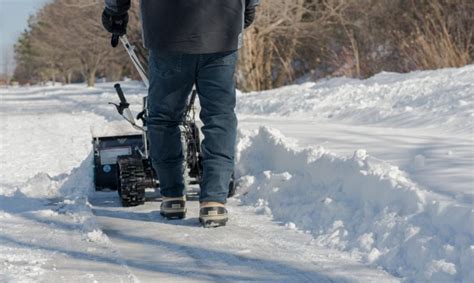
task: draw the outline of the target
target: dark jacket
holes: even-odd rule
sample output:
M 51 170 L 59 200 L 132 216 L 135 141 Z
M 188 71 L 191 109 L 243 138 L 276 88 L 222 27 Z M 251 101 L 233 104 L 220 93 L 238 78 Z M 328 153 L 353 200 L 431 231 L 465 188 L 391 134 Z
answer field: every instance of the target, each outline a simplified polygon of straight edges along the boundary
M 144 43 L 146 48 L 162 51 L 168 51 L 192 54 L 199 54 L 220 52 L 236 50 L 242 46 L 242 34 L 244 27 L 252 20 L 255 13 L 255 8 L 261 0 L 141 0 L 141 9 Z M 130 0 L 105 0 L 106 7 L 111 13 L 122 14 L 127 12 L 130 6 Z

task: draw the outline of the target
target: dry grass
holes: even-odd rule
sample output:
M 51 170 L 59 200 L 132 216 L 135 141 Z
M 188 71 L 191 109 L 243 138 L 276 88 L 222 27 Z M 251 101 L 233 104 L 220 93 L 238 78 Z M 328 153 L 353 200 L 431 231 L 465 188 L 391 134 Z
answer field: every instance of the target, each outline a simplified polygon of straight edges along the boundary
M 447 15 L 440 2 L 438 0 L 430 2 L 430 8 L 431 12 L 427 15 L 423 15 L 421 23 L 417 21 L 412 22 L 415 28 L 415 30 L 408 39 L 402 40 L 400 47 L 403 55 L 408 59 L 410 64 L 416 69 L 434 69 L 450 67 L 460 67 L 472 63 L 474 59 L 471 57 L 473 50 L 473 26 L 465 27 L 462 21 L 463 17 L 457 17 L 457 13 Z M 458 12 L 461 7 L 457 7 L 454 12 Z

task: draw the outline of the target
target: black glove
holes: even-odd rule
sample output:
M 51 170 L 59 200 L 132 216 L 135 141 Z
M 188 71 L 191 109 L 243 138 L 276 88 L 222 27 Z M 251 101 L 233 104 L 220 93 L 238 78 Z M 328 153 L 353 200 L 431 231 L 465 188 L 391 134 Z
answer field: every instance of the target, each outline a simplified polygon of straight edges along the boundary
M 128 16 L 128 12 L 127 12 L 120 14 L 116 14 L 109 10 L 110 9 L 105 8 L 102 14 L 102 23 L 104 27 L 107 31 L 111 33 L 115 36 L 121 36 L 127 33 L 126 32 L 126 31 L 129 18 Z
M 250 7 L 252 8 L 247 8 L 245 11 L 245 17 L 244 24 L 244 28 L 248 28 L 253 22 L 255 18 L 256 10 L 255 6 Z

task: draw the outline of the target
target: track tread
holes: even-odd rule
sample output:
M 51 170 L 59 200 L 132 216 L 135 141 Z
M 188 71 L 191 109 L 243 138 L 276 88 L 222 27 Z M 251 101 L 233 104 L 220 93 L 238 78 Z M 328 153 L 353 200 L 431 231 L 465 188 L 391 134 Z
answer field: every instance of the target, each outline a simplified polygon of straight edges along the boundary
M 145 201 L 146 175 L 142 160 L 139 158 L 131 156 L 121 157 L 117 160 L 117 165 L 118 192 L 121 200 L 122 206 L 127 207 L 140 205 L 144 203 Z

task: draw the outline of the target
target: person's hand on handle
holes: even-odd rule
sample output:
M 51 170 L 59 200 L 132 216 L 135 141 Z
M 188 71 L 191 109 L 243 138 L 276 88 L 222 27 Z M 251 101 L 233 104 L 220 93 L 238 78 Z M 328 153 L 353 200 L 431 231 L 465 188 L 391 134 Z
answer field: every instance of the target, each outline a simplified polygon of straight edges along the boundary
M 105 8 L 102 14 L 102 23 L 104 27 L 108 32 L 112 33 L 112 38 L 111 43 L 113 47 L 117 46 L 120 36 L 126 34 L 127 27 L 129 18 L 128 16 L 128 12 L 120 13 L 115 13 L 109 9 Z

